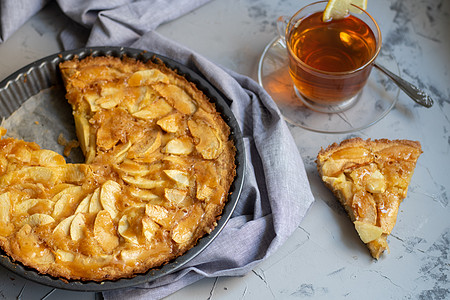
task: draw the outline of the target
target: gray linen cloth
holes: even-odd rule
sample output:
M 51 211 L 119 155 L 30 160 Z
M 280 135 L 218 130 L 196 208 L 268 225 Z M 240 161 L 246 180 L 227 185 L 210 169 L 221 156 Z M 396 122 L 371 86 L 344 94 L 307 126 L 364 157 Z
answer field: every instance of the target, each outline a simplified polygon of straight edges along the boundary
M 0 0 L 0 43 L 5 41 L 32 16 L 37 12 L 49 2 L 49 0 L 16 0 L 18 1 L 10 0 Z
M 142 1 L 117 0 L 113 1 L 89 1 L 59 0 L 58 3 L 64 13 L 77 23 L 69 24 L 60 37 L 67 50 L 86 44 L 90 46 L 127 46 L 151 51 L 178 61 L 201 75 L 223 93 L 227 98 L 232 100 L 231 108 L 237 119 L 243 133 L 247 159 L 245 179 L 242 193 L 235 212 L 223 230 L 206 249 L 177 272 L 140 286 L 126 289 L 104 292 L 105 299 L 160 299 L 204 277 L 231 276 L 242 276 L 276 251 L 289 237 L 298 226 L 313 201 L 312 195 L 303 163 L 295 143 L 276 105 L 270 97 L 256 82 L 249 78 L 218 66 L 200 55 L 162 36 L 154 31 L 157 26 L 180 16 L 209 1 L 207 0 L 185 1 L 181 0 L 167 1 L 158 0 Z M 5 0 L 16 2 L 21 2 L 16 0 Z

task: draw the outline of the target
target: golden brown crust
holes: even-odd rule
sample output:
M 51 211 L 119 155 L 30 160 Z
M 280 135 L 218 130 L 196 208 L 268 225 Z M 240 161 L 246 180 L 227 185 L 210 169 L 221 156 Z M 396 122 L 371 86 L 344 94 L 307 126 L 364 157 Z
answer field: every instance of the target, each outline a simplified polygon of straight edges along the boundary
M 335 143 L 319 151 L 316 162 L 318 171 L 324 183 L 334 194 L 339 200 L 349 215 L 362 239 L 368 247 L 373 257 L 378 259 L 381 253 L 388 249 L 387 238 L 395 224 L 400 203 L 406 196 L 407 190 L 418 158 L 422 152 L 420 143 L 416 141 L 380 139 L 376 140 L 355 138 L 342 141 L 340 144 Z
M 82 60 L 75 59 L 61 63 L 60 68 L 67 91 L 66 97 L 73 109 L 78 138 L 87 163 L 75 165 L 66 164 L 62 157 L 51 151 L 40 149 L 36 144 L 10 139 L 0 140 L 0 245 L 10 257 L 43 273 L 67 279 L 102 281 L 130 277 L 162 265 L 182 254 L 195 245 L 198 239 L 210 232 L 216 226 L 228 197 L 228 192 L 235 175 L 235 146 L 229 138 L 230 130 L 209 99 L 190 82 L 160 63 L 142 62 L 130 58 L 88 57 Z

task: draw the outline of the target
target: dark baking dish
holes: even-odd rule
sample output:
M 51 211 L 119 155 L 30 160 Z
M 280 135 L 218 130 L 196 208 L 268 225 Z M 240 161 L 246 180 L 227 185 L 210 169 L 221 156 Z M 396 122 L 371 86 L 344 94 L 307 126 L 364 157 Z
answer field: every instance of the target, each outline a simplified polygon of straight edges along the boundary
M 209 245 L 224 227 L 231 216 L 239 199 L 244 179 L 245 167 L 245 150 L 239 125 L 228 105 L 231 101 L 224 98 L 208 81 L 186 66 L 166 57 L 147 51 L 136 49 L 120 47 L 92 47 L 58 53 L 39 60 L 30 64 L 15 72 L 0 83 L 0 114 L 1 118 L 7 118 L 23 104 L 27 99 L 45 89 L 52 87 L 59 87 L 63 85 L 58 66 L 60 62 L 72 59 L 77 55 L 80 59 L 89 56 L 110 56 L 121 57 L 125 55 L 129 57 L 144 61 L 157 59 L 161 61 L 168 67 L 175 70 L 192 82 L 209 97 L 231 129 L 231 138 L 234 142 L 237 150 L 236 156 L 237 174 L 231 187 L 228 201 L 215 229 L 209 234 L 200 239 L 197 244 L 183 255 L 157 269 L 151 269 L 147 273 L 137 275 L 132 278 L 126 278 L 113 281 L 96 282 L 88 281 L 75 281 L 71 280 L 67 282 L 57 278 L 42 274 L 17 262 L 13 261 L 0 249 L 0 265 L 25 278 L 49 286 L 62 289 L 81 291 L 104 291 L 134 286 L 157 279 L 180 269 Z

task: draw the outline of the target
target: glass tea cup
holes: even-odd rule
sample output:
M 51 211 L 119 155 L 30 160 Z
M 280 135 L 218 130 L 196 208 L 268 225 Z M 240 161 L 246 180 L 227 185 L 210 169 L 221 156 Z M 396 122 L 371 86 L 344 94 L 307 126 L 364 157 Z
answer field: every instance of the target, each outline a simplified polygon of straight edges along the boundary
M 294 89 L 299 99 L 309 108 L 319 112 L 334 113 L 343 111 L 355 104 L 369 76 L 374 62 L 381 48 L 381 33 L 377 23 L 367 12 L 355 6 L 345 19 L 322 22 L 322 15 L 328 1 L 321 1 L 307 5 L 294 14 L 291 18 L 285 17 L 280 17 L 277 22 L 278 32 L 287 49 L 289 60 L 289 72 L 294 83 Z

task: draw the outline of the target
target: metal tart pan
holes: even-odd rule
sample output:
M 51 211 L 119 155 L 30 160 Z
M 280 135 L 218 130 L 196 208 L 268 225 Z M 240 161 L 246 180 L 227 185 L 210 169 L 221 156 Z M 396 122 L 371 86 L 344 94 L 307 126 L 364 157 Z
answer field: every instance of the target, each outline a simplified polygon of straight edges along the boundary
M 72 59 L 77 55 L 80 59 L 90 56 L 108 56 L 121 57 L 126 56 L 144 61 L 159 59 L 168 67 L 178 72 L 196 85 L 198 89 L 204 92 L 213 103 L 231 129 L 231 138 L 234 142 L 236 149 L 236 176 L 231 186 L 227 202 L 215 229 L 209 234 L 201 238 L 196 245 L 181 256 L 156 269 L 151 269 L 144 274 L 139 274 L 131 278 L 125 278 L 112 281 L 95 282 L 91 281 L 62 280 L 45 274 L 41 274 L 35 270 L 13 260 L 0 249 L 0 265 L 20 276 L 38 283 L 52 287 L 66 290 L 98 292 L 130 287 L 149 282 L 179 270 L 187 263 L 203 251 L 219 234 L 231 216 L 238 202 L 243 185 L 245 169 L 245 150 L 241 131 L 236 119 L 229 106 L 233 100 L 227 99 L 211 84 L 203 77 L 186 66 L 166 57 L 147 51 L 137 49 L 121 47 L 91 47 L 57 53 L 36 61 L 22 68 L 9 76 L 0 83 L 0 118 L 7 118 L 14 112 L 28 99 L 43 90 L 53 87 L 64 87 L 58 66 L 61 62 Z M 66 101 L 64 98 L 57 101 Z

